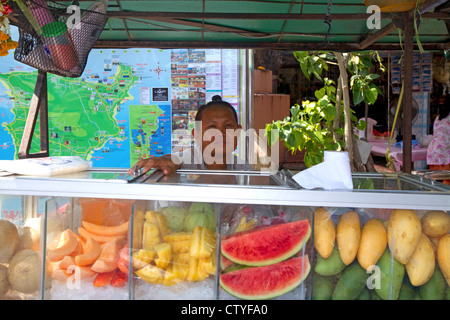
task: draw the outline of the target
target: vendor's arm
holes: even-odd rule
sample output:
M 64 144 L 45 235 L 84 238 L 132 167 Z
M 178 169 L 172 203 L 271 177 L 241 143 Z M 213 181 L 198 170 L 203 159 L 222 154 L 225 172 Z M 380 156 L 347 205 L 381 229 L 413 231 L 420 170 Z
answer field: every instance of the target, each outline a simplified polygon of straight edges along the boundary
M 144 159 L 139 160 L 133 167 L 128 170 L 128 174 L 132 174 L 137 166 L 139 170 L 142 168 L 142 172 L 145 173 L 152 169 L 158 169 L 162 171 L 167 175 L 174 173 L 181 167 L 179 164 L 175 164 L 172 160 L 171 155 L 165 155 L 160 157 L 151 157 Z

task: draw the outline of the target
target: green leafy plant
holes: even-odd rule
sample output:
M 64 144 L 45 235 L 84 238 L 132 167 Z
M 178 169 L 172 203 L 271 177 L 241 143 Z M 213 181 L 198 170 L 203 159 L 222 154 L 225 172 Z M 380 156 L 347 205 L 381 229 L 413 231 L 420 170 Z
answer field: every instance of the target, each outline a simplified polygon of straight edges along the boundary
M 333 80 L 326 78 L 322 79 L 321 74 L 328 69 L 328 64 L 336 64 L 334 55 L 327 52 L 310 53 L 306 52 L 294 52 L 294 56 L 299 61 L 301 70 L 308 80 L 313 76 L 323 82 L 324 86 L 320 89 L 315 91 L 315 97 L 318 101 L 303 101 L 301 105 L 296 104 L 290 108 L 290 117 L 265 125 L 269 143 L 280 139 L 293 154 L 297 151 L 305 150 L 304 161 L 308 167 L 323 161 L 324 150 L 340 151 L 345 148 L 344 129 L 341 124 L 347 121 L 344 115 L 343 100 L 338 93 L 336 84 Z M 351 73 L 350 84 L 354 104 L 364 103 L 373 104 L 381 92 L 372 81 L 378 78 L 378 74 L 370 73 L 372 66 L 372 59 L 376 58 L 381 64 L 381 60 L 377 53 L 357 53 L 348 55 L 347 71 Z M 364 131 L 366 123 L 357 119 L 352 109 L 349 119 L 354 127 Z

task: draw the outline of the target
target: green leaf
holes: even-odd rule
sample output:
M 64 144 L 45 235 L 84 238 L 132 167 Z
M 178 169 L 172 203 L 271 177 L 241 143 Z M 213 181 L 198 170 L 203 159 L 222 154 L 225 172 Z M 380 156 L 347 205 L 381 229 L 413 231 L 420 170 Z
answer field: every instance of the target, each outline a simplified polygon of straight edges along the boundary
M 358 83 L 355 83 L 354 88 L 352 94 L 353 97 L 353 101 L 354 105 L 357 105 L 363 101 L 364 99 L 363 93 Z
M 376 74 L 368 74 L 365 78 L 366 80 L 371 81 L 376 79 L 380 77 L 380 75 Z
M 374 104 L 376 101 L 378 96 L 378 92 L 377 89 L 372 87 L 364 91 L 366 100 L 366 102 L 370 104 Z
M 364 120 L 359 120 L 361 121 L 357 122 L 356 127 L 358 130 L 364 130 L 366 128 L 367 124 Z

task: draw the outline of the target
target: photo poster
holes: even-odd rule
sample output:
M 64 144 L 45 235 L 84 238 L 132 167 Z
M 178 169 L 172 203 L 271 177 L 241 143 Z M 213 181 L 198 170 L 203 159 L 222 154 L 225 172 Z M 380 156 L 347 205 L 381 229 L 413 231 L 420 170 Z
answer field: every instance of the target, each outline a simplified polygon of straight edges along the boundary
M 193 146 L 193 141 L 191 132 L 194 127 L 195 118 L 198 108 L 202 105 L 211 101 L 213 96 L 220 95 L 224 101 L 229 102 L 236 110 L 239 115 L 239 54 L 238 50 L 232 49 L 173 49 L 171 52 L 171 92 L 172 120 L 172 146 L 176 147 L 177 151 L 182 151 Z

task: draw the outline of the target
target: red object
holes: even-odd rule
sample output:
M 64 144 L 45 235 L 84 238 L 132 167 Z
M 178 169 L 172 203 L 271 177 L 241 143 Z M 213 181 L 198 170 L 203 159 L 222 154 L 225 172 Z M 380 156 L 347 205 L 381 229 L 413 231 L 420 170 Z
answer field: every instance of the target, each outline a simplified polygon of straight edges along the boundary
M 129 253 L 128 242 L 121 250 L 119 254 L 119 258 L 118 265 L 119 270 L 128 276 L 129 270 L 128 268 L 130 260 L 129 259 Z
M 13 10 L 12 9 L 9 5 L 5 4 L 3 4 L 3 10 L 0 10 L 3 14 L 3 15 L 7 15 L 11 13 L 12 13 Z M 4 3 L 4 1 L 1 2 Z
M 111 280 L 110 285 L 113 287 L 123 287 L 125 286 L 127 281 L 127 275 L 119 271 L 114 274 L 112 279 Z
M 93 285 L 95 287 L 102 287 L 110 283 L 114 276 L 117 272 L 115 269 L 114 271 L 101 273 L 98 273 L 94 280 Z

